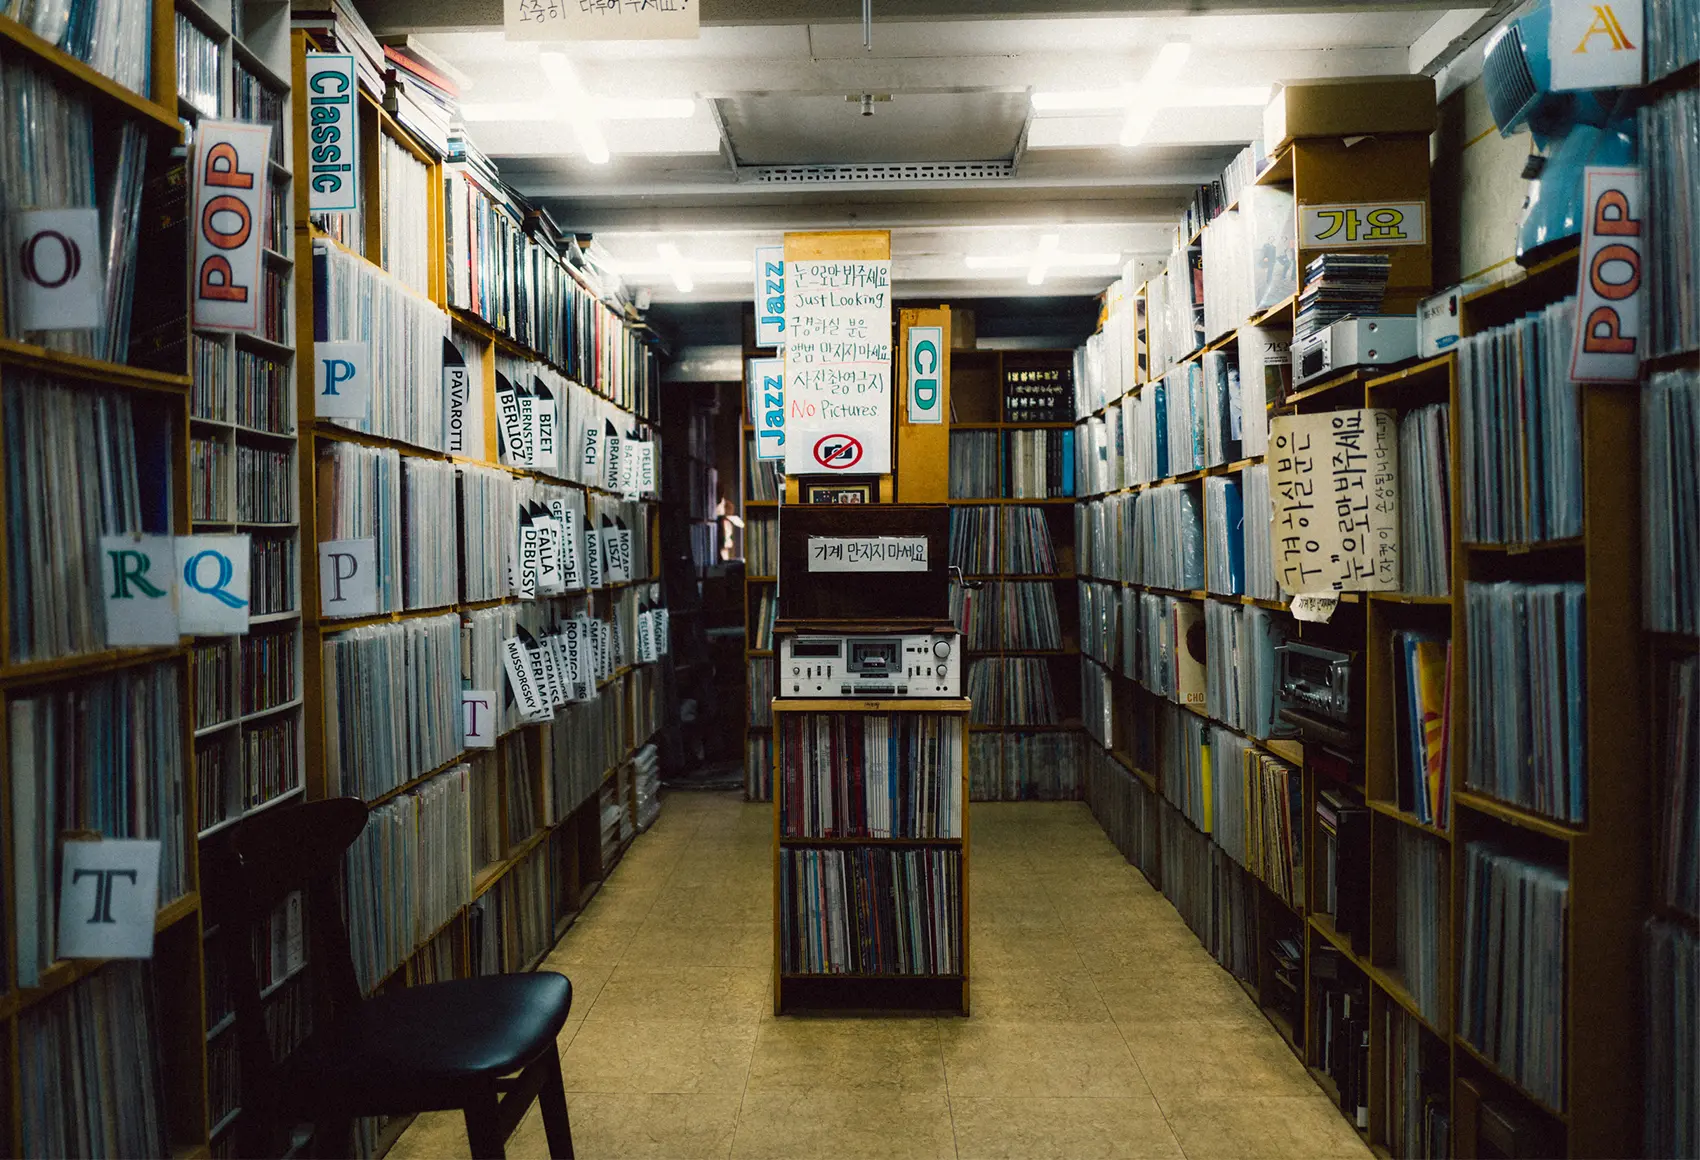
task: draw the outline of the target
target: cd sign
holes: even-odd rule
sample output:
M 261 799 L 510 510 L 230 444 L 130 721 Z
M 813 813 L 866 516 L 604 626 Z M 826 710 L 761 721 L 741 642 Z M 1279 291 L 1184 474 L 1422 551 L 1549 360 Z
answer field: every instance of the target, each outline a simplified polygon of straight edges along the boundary
M 855 466 L 863 458 L 863 447 L 860 441 L 850 436 L 841 434 L 832 434 L 821 437 L 813 446 L 813 457 L 821 466 L 830 470 L 845 470 Z

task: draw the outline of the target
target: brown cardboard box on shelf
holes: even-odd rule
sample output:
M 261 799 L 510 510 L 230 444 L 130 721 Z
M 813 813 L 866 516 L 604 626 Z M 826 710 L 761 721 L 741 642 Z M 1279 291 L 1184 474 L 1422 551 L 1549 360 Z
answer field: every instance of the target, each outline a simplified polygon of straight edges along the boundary
M 1418 75 L 1329 78 L 1290 83 L 1281 88 L 1266 107 L 1263 120 L 1264 147 L 1270 156 L 1289 141 L 1298 138 L 1335 137 L 1380 133 L 1431 133 L 1437 124 L 1434 78 Z
M 951 348 L 959 350 L 976 350 L 976 322 L 974 310 L 953 306 L 949 307 L 951 314 Z

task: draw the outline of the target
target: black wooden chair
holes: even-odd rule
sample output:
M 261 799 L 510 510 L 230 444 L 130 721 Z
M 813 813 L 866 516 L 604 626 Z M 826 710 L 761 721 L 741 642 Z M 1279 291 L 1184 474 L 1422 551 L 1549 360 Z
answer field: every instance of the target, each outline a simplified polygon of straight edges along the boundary
M 243 1080 L 244 1113 L 239 1124 L 239 1155 L 281 1155 L 292 1126 L 311 1121 L 316 1155 L 347 1155 L 353 1118 L 458 1109 L 464 1112 L 471 1154 L 477 1160 L 503 1157 L 504 1143 L 535 1098 L 539 1101 L 551 1157 L 571 1160 L 573 1152 L 557 1039 L 571 1009 L 571 983 L 555 971 L 500 975 L 414 986 L 366 999 L 359 992 L 341 907 L 340 876 L 346 852 L 366 824 L 368 809 L 359 799 L 341 798 L 269 810 L 244 821 L 203 854 L 202 879 L 209 923 L 217 923 L 228 971 Z M 314 988 L 313 1032 L 285 1060 L 274 1060 L 266 1029 L 249 932 L 295 890 L 303 890 L 310 947 L 307 958 Z

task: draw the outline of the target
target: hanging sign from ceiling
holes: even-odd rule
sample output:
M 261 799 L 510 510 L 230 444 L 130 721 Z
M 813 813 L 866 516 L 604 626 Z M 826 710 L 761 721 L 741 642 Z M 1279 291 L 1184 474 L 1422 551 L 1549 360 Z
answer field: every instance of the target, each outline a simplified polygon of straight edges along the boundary
M 504 0 L 504 29 L 508 40 L 619 40 L 694 39 L 699 36 L 699 0 Z

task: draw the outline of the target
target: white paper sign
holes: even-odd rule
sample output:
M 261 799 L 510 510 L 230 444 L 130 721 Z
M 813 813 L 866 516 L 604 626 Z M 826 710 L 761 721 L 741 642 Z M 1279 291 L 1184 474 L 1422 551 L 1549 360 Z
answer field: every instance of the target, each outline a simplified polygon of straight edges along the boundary
M 322 418 L 367 418 L 370 408 L 371 385 L 369 344 L 362 342 L 315 342 L 313 346 L 314 372 L 315 414 Z
M 656 446 L 651 440 L 639 444 L 638 490 L 640 494 L 655 494 L 658 490 L 658 483 L 656 477 Z
M 658 659 L 654 635 L 654 618 L 651 611 L 645 610 L 638 614 L 637 636 L 638 662 L 643 663 L 652 663 Z
M 508 40 L 542 40 L 547 41 L 690 39 L 699 37 L 699 0 L 504 0 L 504 31 Z
M 662 655 L 670 654 L 670 612 L 665 606 L 655 610 L 655 635 L 658 652 Z
M 526 435 L 518 393 L 514 384 L 501 372 L 496 371 L 496 399 L 499 428 L 501 461 L 511 466 L 528 467 L 526 455 Z
M 1338 606 L 1339 599 L 1336 594 L 1311 593 L 1293 596 L 1288 609 L 1296 620 L 1317 623 L 1328 623 Z
M 1551 84 L 1555 90 L 1576 90 L 1635 86 L 1641 84 L 1643 72 L 1643 0 L 1552 0 L 1547 49 L 1551 65 Z M 1681 9 L 1684 0 L 1677 0 L 1676 7 Z
M 181 584 L 179 598 L 179 622 L 181 632 L 188 635 L 226 635 L 247 633 L 249 625 L 250 568 L 251 556 L 250 535 L 199 535 L 178 537 L 176 541 L 176 563 Z
M 496 743 L 497 717 L 497 703 L 495 690 L 462 690 L 463 729 L 464 740 L 466 748 L 493 748 Z
M 11 243 L 13 278 L 11 289 L 21 330 L 72 329 L 96 329 L 104 323 L 104 268 L 98 209 L 91 208 L 21 210 L 13 215 Z
M 584 558 L 587 563 L 587 583 L 590 588 L 601 588 L 604 584 L 602 545 L 602 539 L 596 528 L 587 522 L 584 532 Z
M 755 346 L 764 349 L 776 348 L 785 344 L 785 266 L 783 245 L 755 246 L 754 269 L 754 284 Z
M 808 538 L 808 572 L 926 572 L 928 568 L 928 539 L 924 536 L 882 536 L 862 537 L 812 536 Z
M 1591 167 L 1585 171 L 1585 212 L 1571 376 L 1576 381 L 1638 382 L 1643 347 L 1641 313 L 1646 210 L 1644 181 L 1640 169 Z
M 371 538 L 323 542 L 319 544 L 319 571 L 322 614 L 326 616 L 351 617 L 374 615 L 377 611 L 376 540 Z
M 229 121 L 201 121 L 197 129 L 195 150 L 194 251 L 191 291 L 193 324 L 205 328 L 252 333 L 261 329 L 261 257 L 271 126 Z
M 1426 202 L 1374 202 L 1343 204 L 1300 204 L 1301 247 L 1336 250 L 1363 247 L 1422 245 L 1426 239 Z
M 558 403 L 549 387 L 534 377 L 531 408 L 531 428 L 532 468 L 553 475 L 559 475 L 559 416 Z
M 1399 588 L 1398 445 L 1396 412 L 1383 409 L 1357 409 L 1306 415 L 1277 415 L 1272 422 L 1269 455 L 1271 467 L 1272 535 L 1278 581 L 1286 591 L 1295 595 L 1349 591 L 1391 591 Z
M 785 457 L 785 362 L 783 358 L 748 359 L 747 369 L 752 410 L 752 422 L 755 429 L 755 456 L 760 461 L 782 461 Z
M 146 959 L 152 957 L 158 899 L 159 840 L 99 840 L 64 842 L 60 890 L 57 948 L 60 958 L 107 958 Z
M 101 537 L 102 585 L 106 624 L 106 644 L 110 647 L 177 645 L 179 633 L 176 597 L 176 553 L 172 536 L 117 535 Z
M 310 140 L 308 184 L 310 212 L 357 211 L 360 207 L 359 193 L 358 126 L 359 105 L 355 59 L 351 54 L 307 52 L 306 57 L 306 83 Z
M 854 471 L 859 474 L 881 474 L 891 470 L 891 312 L 889 260 L 822 260 L 786 263 L 786 302 L 785 393 L 786 426 L 785 471 L 790 476 Z
M 911 326 L 907 332 L 906 357 L 908 387 L 907 410 L 909 424 L 943 424 L 940 386 L 945 355 L 942 326 Z

